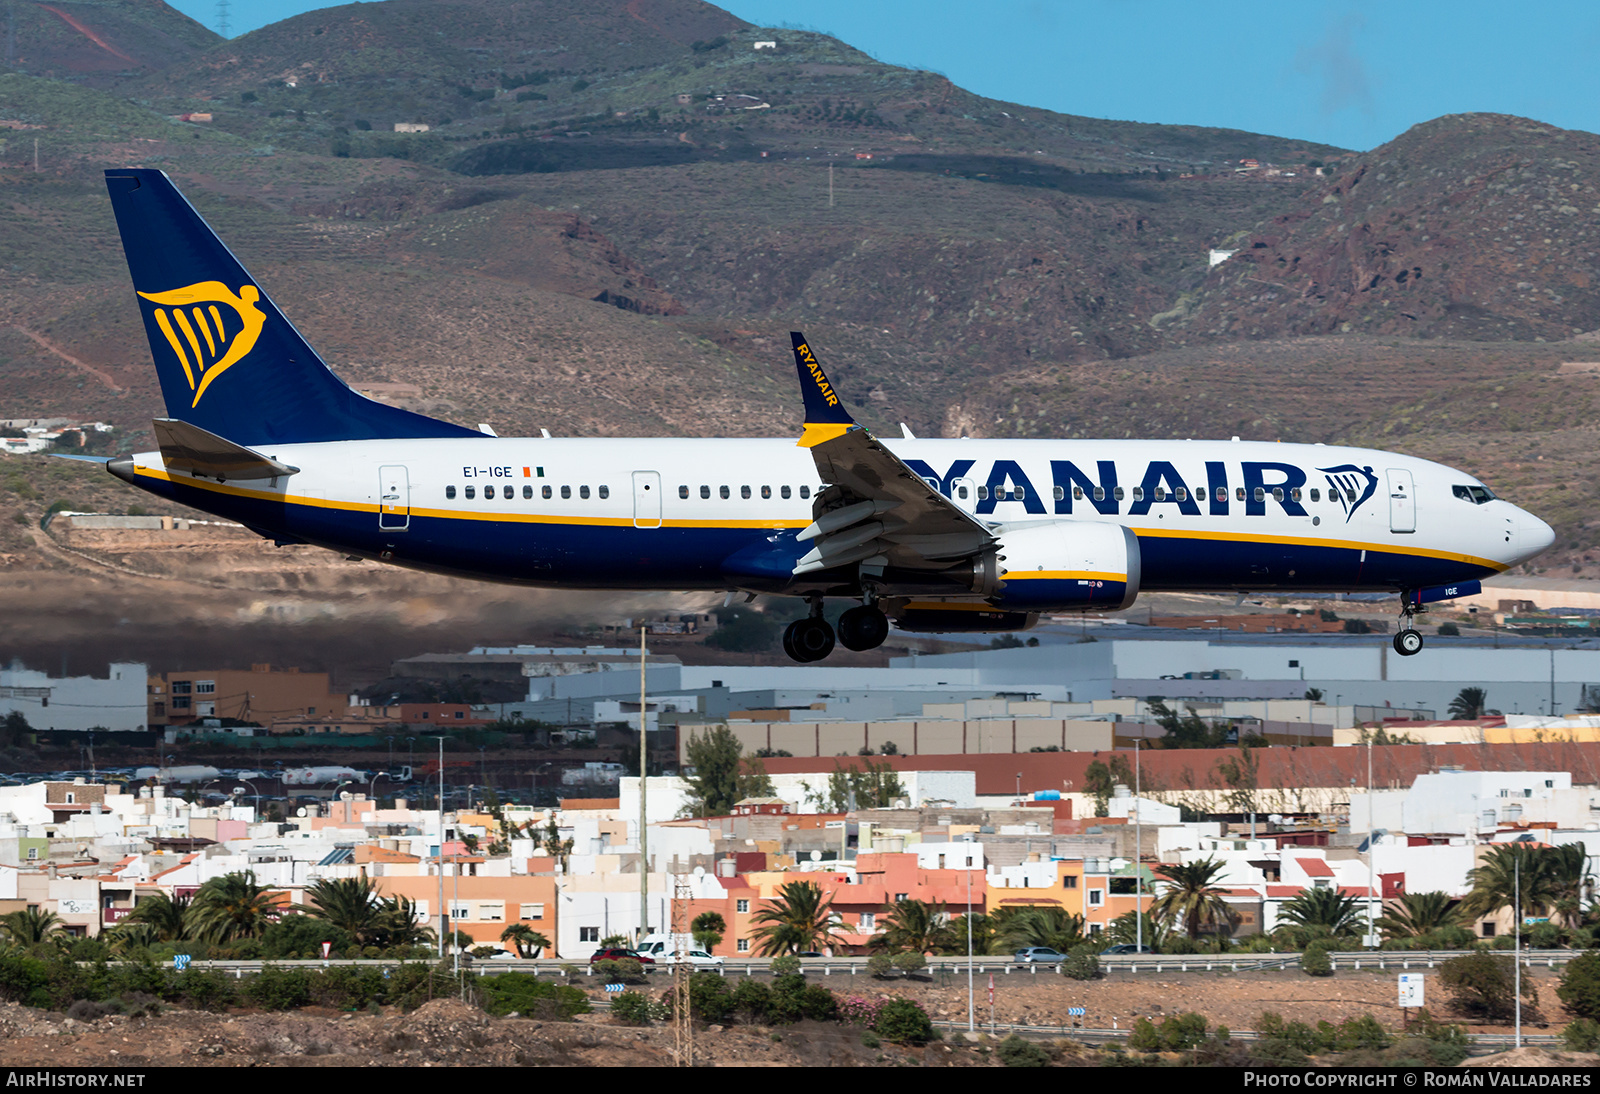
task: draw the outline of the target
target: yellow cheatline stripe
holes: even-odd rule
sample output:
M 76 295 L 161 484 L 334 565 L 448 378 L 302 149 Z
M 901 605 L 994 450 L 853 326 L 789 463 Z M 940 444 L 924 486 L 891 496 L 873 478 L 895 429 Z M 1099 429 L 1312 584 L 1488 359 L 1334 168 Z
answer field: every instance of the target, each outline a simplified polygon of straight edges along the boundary
M 316 498 L 258 490 L 185 477 L 175 477 L 164 470 L 135 466 L 135 474 L 209 492 L 314 508 L 361 512 L 380 512 L 380 505 Z M 633 517 L 591 517 L 433 509 L 412 506 L 408 511 L 411 515 L 436 518 L 501 523 L 517 523 L 574 526 L 636 527 Z M 763 520 L 665 520 L 660 527 L 679 528 L 779 529 L 804 527 L 810 521 L 774 519 Z M 401 507 L 383 507 L 388 512 L 399 512 Z
M 1463 562 L 1488 568 L 1498 572 L 1506 569 L 1507 564 L 1466 554 L 1407 546 L 1396 543 L 1385 544 L 1366 541 L 1338 540 L 1228 532 L 1208 532 L 1200 536 L 1184 530 L 1134 527 L 1133 530 L 1138 537 L 1183 539 L 1203 542 L 1220 541 L 1241 542 L 1364 550 L 1381 553 L 1414 557 L 1424 557 Z
M 1126 573 L 1082 571 L 1046 571 L 1013 571 L 1005 573 L 1002 577 L 1002 581 L 1009 582 L 1017 580 L 1096 580 L 1120 582 L 1126 583 Z
M 849 423 L 807 423 L 801 436 L 797 443 L 799 447 L 813 447 L 843 435 L 853 428 Z

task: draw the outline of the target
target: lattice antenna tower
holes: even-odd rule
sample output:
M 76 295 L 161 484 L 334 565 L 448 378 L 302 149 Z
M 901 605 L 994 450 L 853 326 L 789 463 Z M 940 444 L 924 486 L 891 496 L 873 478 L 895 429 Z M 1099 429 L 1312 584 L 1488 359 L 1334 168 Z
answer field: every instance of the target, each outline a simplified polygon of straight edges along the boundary
M 215 7 L 215 31 L 224 38 L 231 38 L 230 6 L 229 0 L 217 0 Z

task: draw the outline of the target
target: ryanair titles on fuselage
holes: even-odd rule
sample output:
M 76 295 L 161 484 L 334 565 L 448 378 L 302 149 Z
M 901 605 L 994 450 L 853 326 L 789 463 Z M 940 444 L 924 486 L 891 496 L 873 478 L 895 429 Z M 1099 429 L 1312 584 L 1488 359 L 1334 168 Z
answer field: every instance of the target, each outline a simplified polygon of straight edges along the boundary
M 993 513 L 1000 501 L 1021 501 L 1029 515 L 1057 514 L 1148 515 L 1154 506 L 1169 505 L 1187 516 L 1265 516 L 1271 503 L 1290 516 L 1309 516 L 1303 504 L 1308 481 L 1325 482 L 1330 499 L 1339 500 L 1348 521 L 1376 492 L 1379 479 L 1372 466 L 1343 463 L 1308 470 L 1282 461 L 1245 460 L 1231 466 L 1223 460 L 1203 460 L 1204 476 L 1186 479 L 1171 460 L 1149 460 L 1140 475 L 1124 480 L 1115 461 L 1049 460 L 1049 484 L 1041 490 L 1017 460 L 994 460 L 981 480 L 973 475 L 978 460 L 958 458 L 942 471 L 920 459 L 907 459 L 907 466 L 947 497 L 958 498 L 962 483 L 972 490 L 977 514 Z

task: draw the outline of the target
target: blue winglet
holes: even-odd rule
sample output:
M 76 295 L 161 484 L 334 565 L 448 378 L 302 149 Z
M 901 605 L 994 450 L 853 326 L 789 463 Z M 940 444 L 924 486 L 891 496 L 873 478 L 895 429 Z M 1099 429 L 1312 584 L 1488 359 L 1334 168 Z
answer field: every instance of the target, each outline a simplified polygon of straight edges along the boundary
M 799 443 L 800 447 L 811 447 L 844 434 L 857 426 L 837 392 L 830 383 L 802 333 L 791 332 L 793 348 L 803 396 L 805 412 L 805 428 Z

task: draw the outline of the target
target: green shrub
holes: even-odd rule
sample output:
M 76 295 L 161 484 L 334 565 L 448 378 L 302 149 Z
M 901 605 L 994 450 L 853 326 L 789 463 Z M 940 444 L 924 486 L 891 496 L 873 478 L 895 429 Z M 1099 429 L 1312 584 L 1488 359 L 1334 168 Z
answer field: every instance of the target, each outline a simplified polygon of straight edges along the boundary
M 1424 1007 L 1420 1010 L 1406 1031 L 1402 1049 L 1415 1051 L 1433 1065 L 1444 1067 L 1454 1067 L 1469 1055 L 1471 1041 L 1462 1026 L 1435 1021 Z
M 1197 1046 L 1206 1040 L 1207 1021 L 1204 1016 L 1192 1012 L 1174 1016 L 1165 1020 L 1160 1027 L 1160 1036 L 1163 1047 L 1170 1051 L 1183 1051 Z
M 884 1039 L 894 1043 L 921 1045 L 938 1037 L 926 1012 L 920 1005 L 910 999 L 893 999 L 886 1003 L 879 1011 L 873 1030 Z
M 1258 1020 L 1257 1027 L 1263 1042 L 1278 1042 L 1290 1047 L 1302 1055 L 1322 1051 L 1324 1047 L 1316 1031 L 1306 1024 L 1297 1021 L 1287 1022 L 1275 1012 L 1264 1012 Z
M 1591 950 L 1574 959 L 1567 964 L 1556 990 L 1558 996 L 1568 1011 L 1580 1018 L 1600 1021 L 1600 951 Z
M 772 986 L 769 1016 L 772 1021 L 788 1023 L 808 1019 L 819 1021 L 831 1021 L 837 1017 L 837 1003 L 830 991 L 818 985 L 808 985 L 803 976 L 793 973 L 776 976 Z
M 1466 1013 L 1497 1019 L 1511 1016 L 1515 1008 L 1515 958 L 1486 952 L 1476 952 L 1447 960 L 1438 966 L 1438 981 L 1449 994 L 1452 1006 Z M 1537 990 L 1531 977 L 1522 977 L 1522 995 L 1533 1005 L 1537 1005 Z
M 1594 1052 L 1600 1049 L 1600 1023 L 1588 1018 L 1578 1018 L 1562 1030 L 1562 1039 L 1565 1047 L 1573 1051 Z
M 1051 1055 L 1038 1045 L 1013 1034 L 999 1044 L 996 1052 L 1005 1067 L 1049 1067 L 1051 1062 Z
M 747 978 L 740 981 L 733 991 L 731 1000 L 734 1011 L 747 1022 L 758 1023 L 766 1019 L 772 1008 L 772 993 L 768 985 L 762 982 Z
M 734 1010 L 734 995 L 724 977 L 713 971 L 702 971 L 694 974 L 689 981 L 690 1014 L 706 1022 L 724 1022 Z
M 894 961 L 890 955 L 883 953 L 869 955 L 867 963 L 867 972 L 876 979 L 887 979 L 894 970 Z
M 1100 965 L 1097 954 L 1091 946 L 1082 946 L 1072 949 L 1060 967 L 1061 974 L 1074 980 L 1087 981 L 1097 979 L 1100 974 Z
M 307 1005 L 311 999 L 310 975 L 303 969 L 296 968 L 287 969 L 268 964 L 262 967 L 260 972 L 244 983 L 242 994 L 251 1004 L 263 1010 L 276 1011 L 296 1009 Z
M 549 1020 L 569 1021 L 576 1015 L 590 1012 L 591 1008 L 587 998 L 581 990 L 564 984 L 560 985 L 525 974 L 509 973 L 483 979 L 479 985 L 482 992 L 484 1010 L 492 1015 L 503 1016 L 514 1013 L 524 1016 Z
M 174 977 L 175 996 L 188 1006 L 202 1010 L 218 1011 L 225 1010 L 235 999 L 235 981 L 220 970 L 189 968 Z
M 1302 969 L 1307 975 L 1320 977 L 1333 975 L 1334 971 L 1325 946 L 1313 944 L 1302 953 L 1300 962 Z
M 919 952 L 906 951 L 893 955 L 893 964 L 902 974 L 908 977 L 923 970 L 927 967 L 926 956 Z
M 651 1008 L 650 1002 L 644 993 L 635 991 L 624 991 L 611 1000 L 610 1012 L 613 1017 L 628 1025 L 645 1025 L 649 1023 Z
M 1387 1048 L 1391 1042 L 1390 1036 L 1371 1014 L 1364 1014 L 1358 1017 L 1348 1019 L 1338 1026 L 1334 1040 L 1336 1048 L 1341 1051 L 1364 1050 L 1378 1051 Z
M 864 1048 L 875 1049 L 881 1047 L 882 1042 L 880 1038 L 870 1030 L 867 1030 L 862 1032 L 861 1042 Z
M 1128 1041 L 1129 1048 L 1135 1051 L 1144 1052 L 1158 1052 L 1162 1046 L 1162 1040 L 1158 1031 L 1153 1023 L 1148 1018 L 1140 1017 L 1134 1022 Z
M 782 954 L 772 959 L 771 970 L 775 976 L 798 974 L 801 970 L 801 963 L 799 958 L 792 954 Z

